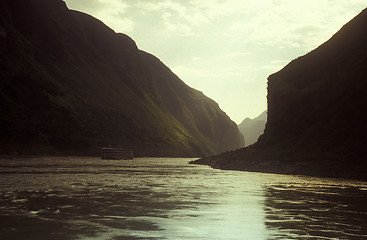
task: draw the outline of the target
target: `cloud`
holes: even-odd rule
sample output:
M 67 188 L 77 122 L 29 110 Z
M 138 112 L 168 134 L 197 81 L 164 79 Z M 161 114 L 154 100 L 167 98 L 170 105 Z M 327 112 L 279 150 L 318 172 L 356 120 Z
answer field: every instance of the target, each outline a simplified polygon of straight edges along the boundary
M 175 72 L 184 81 L 189 85 L 203 92 L 218 102 L 231 117 L 238 122 L 242 121 L 241 116 L 254 117 L 266 108 L 266 80 L 269 74 L 279 70 L 292 60 L 312 50 L 327 40 L 346 23 L 366 7 L 366 0 L 347 1 L 343 0 L 208 0 L 66 0 L 68 7 L 86 12 L 100 19 L 116 31 L 127 33 L 136 41 L 140 48 L 157 56 Z
M 364 0 L 348 1 L 336 0 L 332 2 L 327 0 L 299 0 L 295 1 L 283 0 L 259 0 L 255 1 L 245 0 L 190 0 L 182 1 L 162 0 L 158 1 L 150 0 L 111 0 L 107 1 L 97 0 L 67 0 L 68 4 L 73 8 L 80 9 L 84 8 L 98 18 L 102 19 L 108 25 L 119 32 L 132 33 L 138 28 L 146 28 L 147 24 L 151 28 L 171 36 L 193 36 L 206 35 L 212 38 L 219 34 L 228 36 L 248 44 L 259 44 L 282 47 L 299 47 L 308 51 L 320 44 L 337 31 L 340 26 L 353 16 L 355 12 L 348 10 L 357 3 L 361 4 Z
M 99 0 L 67 0 L 67 5 L 69 8 L 86 12 L 103 21 L 107 25 L 113 29 L 118 32 L 131 33 L 134 29 L 134 23 L 131 19 L 126 16 L 128 11 L 131 6 L 124 1 L 118 0 L 111 0 L 107 1 Z
M 321 0 L 299 0 L 295 1 L 283 0 L 260 0 L 256 1 L 242 0 L 229 0 L 225 1 L 209 0 L 205 1 L 193 0 L 190 3 L 192 8 L 190 12 L 201 11 L 200 14 L 206 18 L 205 24 L 214 22 L 214 19 L 220 19 L 225 26 L 221 30 L 226 29 L 232 31 L 232 33 L 223 33 L 239 39 L 240 37 L 247 44 L 260 44 L 272 46 L 287 47 L 297 47 L 309 50 L 317 46 L 329 38 L 334 33 L 348 20 L 355 15 L 355 11 L 351 10 L 351 6 L 356 4 L 350 2 Z
M 223 57 L 226 58 L 235 58 L 244 57 L 244 56 L 246 57 L 251 55 L 251 52 L 248 51 L 244 52 L 238 51 L 234 51 L 236 52 L 230 52 L 224 55 Z
M 65 1 L 67 4 L 68 8 L 73 9 L 82 10 L 86 12 L 91 14 L 93 12 L 97 9 L 106 7 L 106 4 L 98 0 L 89 0 L 87 5 L 85 0 L 71 0 L 69 1 Z

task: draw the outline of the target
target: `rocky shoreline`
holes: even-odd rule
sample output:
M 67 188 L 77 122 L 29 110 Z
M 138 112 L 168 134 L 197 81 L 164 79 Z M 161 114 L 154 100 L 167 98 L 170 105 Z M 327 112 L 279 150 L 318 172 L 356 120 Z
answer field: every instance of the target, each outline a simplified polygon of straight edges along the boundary
M 346 156 L 342 157 L 340 155 L 333 153 L 314 153 L 310 152 L 301 154 L 289 153 L 272 150 L 257 151 L 253 149 L 246 148 L 233 152 L 228 152 L 213 156 L 203 158 L 189 162 L 192 164 L 207 165 L 215 169 L 243 171 L 295 175 L 313 176 L 315 177 L 334 178 L 351 179 L 356 180 L 367 181 L 367 176 L 363 169 L 367 169 L 367 164 L 362 161 L 353 161 L 353 156 L 347 157 Z

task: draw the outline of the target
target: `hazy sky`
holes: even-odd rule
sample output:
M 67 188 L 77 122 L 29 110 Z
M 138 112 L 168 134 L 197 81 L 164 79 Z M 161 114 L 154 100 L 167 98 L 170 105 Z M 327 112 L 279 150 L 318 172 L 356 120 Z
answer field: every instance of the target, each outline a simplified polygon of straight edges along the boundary
M 367 0 L 213 0 L 65 0 L 69 8 L 85 12 L 101 20 L 117 32 L 124 32 L 134 39 L 139 48 L 155 55 L 183 80 L 188 85 L 201 91 L 206 95 L 216 101 L 220 106 L 235 122 L 239 123 L 246 117 L 256 117 L 267 108 L 267 76 L 279 70 L 292 60 L 307 53 L 327 40 L 346 23 L 367 7 Z

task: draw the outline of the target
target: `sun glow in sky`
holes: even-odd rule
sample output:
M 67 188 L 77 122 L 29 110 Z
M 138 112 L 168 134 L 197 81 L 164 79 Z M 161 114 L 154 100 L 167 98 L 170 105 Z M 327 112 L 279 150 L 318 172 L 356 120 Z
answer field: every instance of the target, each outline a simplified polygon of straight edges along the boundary
M 280 70 L 292 60 L 309 52 L 327 40 L 346 23 L 367 7 L 366 0 L 255 0 L 100 0 L 65 0 L 69 8 L 85 12 L 101 20 L 117 32 L 124 32 L 134 39 L 140 49 L 149 52 L 156 56 L 184 81 L 189 86 L 201 91 L 206 95 L 216 101 L 220 106 L 236 123 L 240 123 L 245 117 L 253 118 L 267 109 L 267 77 L 271 74 Z

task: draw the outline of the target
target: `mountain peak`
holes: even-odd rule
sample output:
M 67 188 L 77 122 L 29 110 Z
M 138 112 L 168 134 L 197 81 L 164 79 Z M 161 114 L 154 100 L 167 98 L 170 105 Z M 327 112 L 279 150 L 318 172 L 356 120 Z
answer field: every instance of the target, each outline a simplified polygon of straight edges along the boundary
M 267 110 L 260 114 L 260 115 L 253 119 L 249 118 L 245 118 L 242 122 L 242 123 L 238 125 L 238 127 L 245 139 L 245 146 L 248 146 L 254 144 L 258 139 L 261 134 L 262 136 L 265 127 L 267 116 Z

